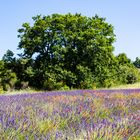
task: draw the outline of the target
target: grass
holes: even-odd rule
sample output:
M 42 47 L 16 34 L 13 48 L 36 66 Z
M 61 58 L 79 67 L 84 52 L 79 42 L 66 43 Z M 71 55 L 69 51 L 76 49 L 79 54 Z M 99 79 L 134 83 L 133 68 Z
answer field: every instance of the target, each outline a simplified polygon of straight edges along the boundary
M 30 94 L 34 93 L 45 92 L 41 90 L 37 90 L 32 88 L 28 88 L 26 89 L 18 90 L 6 91 L 0 94 L 3 95 L 3 94 L 6 95 L 10 95 L 23 94 L 27 93 Z
M 40 93 L 45 92 L 47 91 L 32 89 L 34 88 L 28 88 L 23 90 L 19 90 L 7 91 L 0 94 L 3 95 L 3 94 L 6 95 L 14 95 L 18 94 L 31 93 L 29 94 L 36 93 Z M 117 86 L 109 88 L 104 88 L 96 89 L 96 90 L 111 89 L 133 89 L 140 88 L 140 81 L 139 83 L 131 84 Z
M 140 82 L 132 84 L 130 84 L 122 85 L 114 87 L 109 88 L 111 89 L 131 89 L 140 88 Z

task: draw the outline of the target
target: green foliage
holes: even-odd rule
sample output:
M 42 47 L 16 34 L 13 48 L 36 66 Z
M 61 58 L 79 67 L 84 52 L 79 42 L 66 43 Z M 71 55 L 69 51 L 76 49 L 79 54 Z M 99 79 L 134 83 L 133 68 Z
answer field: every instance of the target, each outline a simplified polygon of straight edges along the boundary
M 7 90 L 14 89 L 14 86 L 17 80 L 16 74 L 11 71 L 12 70 L 9 70 L 5 71 L 5 72 L 1 74 L 2 79 L 1 82 L 2 85 L 4 90 Z
M 80 65 L 79 64 L 76 68 L 77 81 L 76 82 L 78 88 L 83 89 L 92 89 L 93 87 L 94 79 L 93 75 L 91 71 L 88 67 L 84 67 Z
M 122 53 L 118 55 L 117 58 L 118 62 L 120 65 L 124 65 L 131 64 L 131 60 L 127 57 L 125 53 Z
M 137 82 L 137 76 L 134 72 L 130 72 L 127 76 L 126 81 L 127 79 L 127 84 L 132 84 Z
M 120 80 L 121 84 L 132 84 L 139 81 L 140 75 L 139 71 L 135 68 L 132 66 L 131 67 L 126 65 L 122 65 L 124 66 L 120 66 L 119 69 L 120 73 L 119 78 L 119 82 Z
M 60 90 L 65 90 L 63 91 L 67 90 L 70 90 L 70 87 L 66 85 L 62 85 L 64 86 L 61 86 Z
M 14 88 L 15 84 L 17 89 L 24 89 L 28 87 L 33 87 L 33 88 L 49 90 L 69 89 L 74 88 L 89 89 L 101 87 L 109 87 L 114 86 L 120 84 L 132 83 L 137 82 L 140 78 L 138 71 L 134 68 L 132 63 L 130 59 L 128 59 L 125 53 L 120 54 L 115 57 L 113 53 L 114 49 L 113 44 L 116 40 L 112 25 L 107 23 L 104 18 L 102 18 L 96 15 L 93 17 L 87 17 L 80 14 L 75 14 L 73 15 L 69 13 L 65 15 L 57 14 L 53 14 L 48 16 L 44 16 L 38 15 L 35 17 L 33 17 L 33 23 L 32 27 L 29 23 L 23 23 L 22 27 L 18 30 L 20 41 L 17 49 L 21 49 L 23 52 L 19 56 L 19 58 L 15 58 L 13 52 L 9 50 L 5 54 L 2 59 L 3 63 L 0 67 L 4 67 L 0 70 L 1 76 L 1 85 L 4 90 Z M 139 60 L 138 57 L 135 63 L 134 61 L 134 65 L 138 67 Z M 3 72 L 6 68 L 5 76 Z
M 48 89 L 53 89 L 59 87 L 60 83 L 71 88 L 93 88 L 93 83 L 95 82 L 100 83 L 100 76 L 104 75 L 103 71 L 109 71 L 110 67 L 108 65 L 112 64 L 111 59 L 113 55 L 112 51 L 114 50 L 112 44 L 115 40 L 115 36 L 113 32 L 113 26 L 105 22 L 105 19 L 97 16 L 91 18 L 83 16 L 80 14 L 76 14 L 74 15 L 70 14 L 62 15 L 58 14 L 54 14 L 50 16 L 42 16 L 44 17 L 39 16 L 33 17 L 34 23 L 32 27 L 29 23 L 24 23 L 21 29 L 19 29 L 19 34 L 20 42 L 18 48 L 23 50 L 22 56 L 27 59 L 34 59 L 34 64 L 33 69 L 38 69 L 34 71 L 34 75 L 32 79 L 40 79 L 37 87 L 42 86 Z M 36 83 L 33 85 L 37 85 Z
M 140 58 L 138 57 L 136 57 L 136 59 L 133 63 L 135 67 L 140 68 Z
M 26 81 L 17 81 L 15 85 L 16 87 L 16 89 L 20 89 L 24 90 L 28 88 L 29 88 L 29 82 L 28 81 L 24 82 Z
M 137 68 L 135 68 L 133 64 L 129 58 L 127 58 L 126 54 L 122 53 L 123 54 L 120 54 L 116 57 L 117 61 L 118 65 L 117 63 L 118 68 L 117 70 L 119 74 L 117 78 L 118 83 L 121 84 L 132 84 L 139 81 L 140 79 L 140 74 Z
M 0 63 L 0 82 L 1 92 L 3 90 L 7 90 L 5 91 L 9 90 L 14 89 L 15 84 L 17 80 L 16 74 L 13 72 L 11 71 L 13 70 L 8 70 L 10 69 L 5 68 L 5 64 L 4 61 L 1 60 Z
M 2 85 L 0 85 L 0 94 L 4 92 L 3 89 Z
M 44 81 L 43 88 L 46 89 L 51 90 L 58 89 L 56 90 L 62 89 L 66 89 L 64 88 L 68 89 L 75 85 L 76 77 L 72 72 L 66 70 L 62 70 L 61 67 L 55 66 L 54 67 L 50 67 L 46 70 L 44 78 L 45 79 Z
M 43 88 L 49 90 L 54 90 L 56 86 L 58 89 L 59 84 L 57 83 L 56 83 L 55 79 L 49 78 L 48 80 L 44 81 Z
M 4 62 L 9 62 L 9 63 L 13 61 L 14 57 L 13 59 L 14 54 L 11 50 L 7 50 L 6 54 L 4 54 L 3 58 L 2 58 Z

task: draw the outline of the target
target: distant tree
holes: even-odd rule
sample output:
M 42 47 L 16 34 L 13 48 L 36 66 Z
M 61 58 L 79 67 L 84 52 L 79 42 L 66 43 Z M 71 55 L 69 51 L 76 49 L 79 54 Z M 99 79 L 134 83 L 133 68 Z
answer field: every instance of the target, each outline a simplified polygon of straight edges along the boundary
M 129 65 L 120 65 L 119 68 L 120 75 L 118 76 L 120 84 L 132 84 L 139 81 L 140 79 L 140 74 L 138 70 L 132 65 L 131 66 Z
M 7 51 L 2 58 L 3 61 L 7 63 L 11 63 L 15 58 L 14 59 L 14 54 L 11 50 L 7 50 Z
M 140 74 L 138 70 L 138 69 L 135 68 L 132 62 L 127 56 L 125 53 L 122 53 L 120 54 L 116 57 L 118 62 L 118 70 L 117 70 L 119 74 L 118 76 L 118 80 L 120 83 L 118 84 L 132 84 L 139 81 L 140 79 Z
M 133 63 L 135 67 L 140 68 L 140 58 L 138 57 L 136 57 L 136 59 Z
M 4 61 L 0 60 L 0 89 L 7 90 L 9 90 L 14 89 L 15 85 L 15 84 L 17 80 L 16 74 L 11 70 L 6 68 L 5 65 Z
M 129 59 L 125 53 L 122 53 L 118 55 L 117 58 L 119 64 L 122 65 L 126 65 L 124 64 L 128 65 L 126 64 L 132 64 L 130 59 Z
M 2 59 L 4 62 L 5 67 L 8 69 L 14 70 L 16 62 L 16 57 L 15 59 L 14 54 L 11 50 L 7 50 L 3 57 L 2 58 Z

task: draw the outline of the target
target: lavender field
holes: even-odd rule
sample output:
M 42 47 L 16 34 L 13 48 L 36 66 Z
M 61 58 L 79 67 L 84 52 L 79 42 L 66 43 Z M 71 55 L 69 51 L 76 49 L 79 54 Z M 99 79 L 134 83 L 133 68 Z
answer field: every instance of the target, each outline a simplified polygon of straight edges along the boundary
M 31 94 L 4 95 L 0 95 L 0 140 L 140 140 L 140 89 L 134 89 L 132 90 L 95 90 L 97 91 L 89 90 L 83 90 L 59 92 L 51 92 Z

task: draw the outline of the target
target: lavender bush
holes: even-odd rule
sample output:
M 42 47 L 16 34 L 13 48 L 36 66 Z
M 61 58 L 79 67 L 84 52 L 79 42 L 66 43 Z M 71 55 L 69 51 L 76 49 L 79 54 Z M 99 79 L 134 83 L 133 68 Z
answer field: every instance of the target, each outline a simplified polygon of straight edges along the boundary
M 140 90 L 95 90 L 97 91 L 89 90 L 77 90 L 79 91 L 56 92 L 51 92 L 31 94 L 11 95 L 0 95 L 0 139 L 5 140 L 139 140 L 140 138 Z

